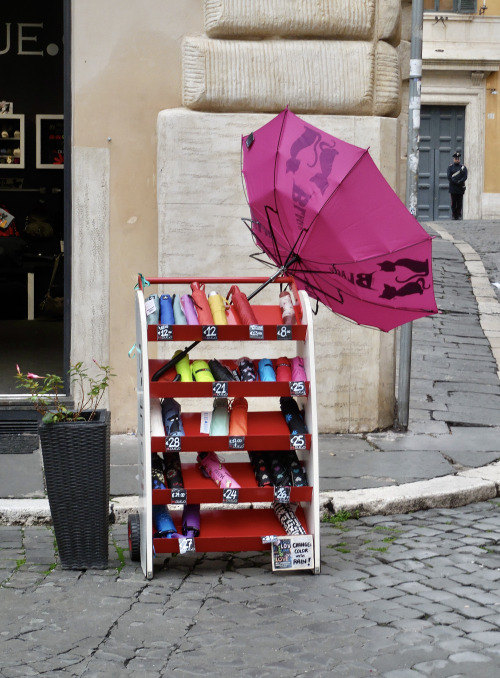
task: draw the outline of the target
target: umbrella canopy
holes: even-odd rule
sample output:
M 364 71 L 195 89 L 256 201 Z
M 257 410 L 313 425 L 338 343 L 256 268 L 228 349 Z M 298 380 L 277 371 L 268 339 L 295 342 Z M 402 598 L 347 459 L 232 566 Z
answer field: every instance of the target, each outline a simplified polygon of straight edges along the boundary
M 242 139 L 243 171 L 251 214 L 251 229 L 257 244 L 277 266 L 285 268 L 296 280 L 297 286 L 336 312 L 359 323 L 388 331 L 405 323 L 437 312 L 432 279 L 432 239 L 408 211 L 377 168 L 367 150 L 342 141 L 307 123 L 286 109 L 264 126 Z

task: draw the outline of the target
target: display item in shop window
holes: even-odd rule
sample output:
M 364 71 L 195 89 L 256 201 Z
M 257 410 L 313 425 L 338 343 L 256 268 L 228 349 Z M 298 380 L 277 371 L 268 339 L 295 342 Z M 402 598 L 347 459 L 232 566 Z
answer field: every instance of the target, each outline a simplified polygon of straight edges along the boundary
M 231 475 L 221 461 L 216 453 L 211 451 L 198 453 L 197 460 L 201 471 L 205 477 L 210 478 L 215 482 L 217 486 L 223 489 L 228 488 L 239 488 L 240 486 L 237 482 Z
M 288 536 L 301 535 L 307 534 L 300 521 L 296 515 L 297 504 L 287 504 L 276 502 L 272 502 L 272 508 L 282 527 Z
M 176 436 L 180 437 L 185 435 L 181 417 L 181 407 L 179 403 L 172 398 L 164 398 L 161 404 L 162 416 L 166 436 Z
M 154 538 L 180 538 L 183 536 L 177 533 L 173 520 L 167 506 L 161 505 L 153 505 L 152 513 L 154 526 Z
M 195 307 L 198 319 L 198 323 L 201 325 L 212 325 L 214 322 L 210 307 L 205 291 L 205 284 L 196 282 L 191 282 L 191 288 L 192 292 L 191 296 Z
M 307 434 L 308 430 L 303 418 L 303 416 L 296 401 L 291 397 L 283 397 L 280 398 L 280 406 L 281 410 L 291 434 L 296 435 L 303 434 Z
M 258 361 L 258 370 L 260 381 L 265 382 L 276 382 L 276 376 L 273 365 L 272 360 L 264 358 Z
M 230 408 L 229 436 L 246 436 L 248 428 L 248 401 L 243 397 L 238 397 L 231 401 Z
M 168 489 L 179 489 L 184 488 L 184 482 L 182 472 L 182 468 L 179 453 L 174 451 L 163 452 L 164 475 Z
M 209 367 L 214 377 L 215 381 L 229 381 L 233 382 L 238 380 L 237 378 L 230 369 L 215 359 L 208 360 Z
M 286 357 L 279 357 L 276 362 L 276 373 L 278 382 L 290 382 L 292 379 L 292 368 L 290 360 Z
M 185 537 L 192 538 L 198 537 L 200 533 L 201 518 L 200 517 L 200 504 L 186 504 L 183 509 L 182 524 L 182 532 Z
M 157 294 L 153 294 L 146 298 L 145 305 L 146 318 L 147 324 L 155 325 L 159 324 L 160 310 L 159 298 Z
M 184 355 L 175 365 L 176 372 L 180 377 L 180 382 L 193 382 L 193 376 L 190 362 L 188 356 Z M 174 357 L 178 355 L 181 351 L 179 350 L 174 353 Z
M 272 482 L 271 471 L 267 454 L 260 451 L 249 451 L 248 453 L 250 461 L 256 480 L 258 486 L 263 487 L 272 486 Z
M 291 375 L 291 381 L 307 381 L 307 375 L 305 371 L 303 358 L 299 356 L 295 356 L 295 357 L 291 359 L 291 368 L 292 366 Z
M 187 323 L 186 317 L 182 306 L 180 297 L 177 293 L 172 296 L 172 302 L 174 317 L 174 321 L 176 325 L 186 325 Z
M 224 299 L 216 291 L 212 291 L 209 293 L 208 300 L 209 304 L 214 323 L 217 325 L 227 325 L 228 321 L 226 315 L 226 309 Z
M 186 319 L 188 325 L 198 325 L 199 323 L 198 318 L 193 300 L 190 295 L 185 294 L 181 296 L 181 302 L 182 306 Z
M 245 382 L 250 382 L 257 381 L 257 374 L 253 362 L 247 357 L 243 357 L 237 360 L 237 367 L 240 381 Z
M 228 295 L 228 301 L 230 300 L 236 311 L 237 318 L 240 324 L 246 325 L 257 324 L 257 319 L 253 310 L 245 294 L 234 284 L 230 289 Z
M 175 324 L 172 302 L 171 296 L 167 294 L 161 294 L 160 297 L 160 324 L 166 325 L 170 325 Z
M 228 398 L 216 398 L 213 405 L 213 409 L 210 426 L 210 436 L 228 436 L 229 432 L 229 419 Z
M 193 377 L 196 382 L 214 382 L 215 380 L 207 362 L 203 360 L 196 360 L 191 363 L 191 368 Z
M 166 489 L 164 481 L 164 466 L 163 461 L 157 453 L 152 453 L 152 489 L 157 490 L 161 490 Z

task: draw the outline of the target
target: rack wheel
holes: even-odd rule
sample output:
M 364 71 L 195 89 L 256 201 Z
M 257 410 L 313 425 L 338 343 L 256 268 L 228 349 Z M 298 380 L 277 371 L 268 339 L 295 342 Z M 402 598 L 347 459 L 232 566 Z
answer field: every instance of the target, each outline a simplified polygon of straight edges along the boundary
M 134 513 L 128 515 L 128 537 L 130 557 L 132 561 L 140 561 L 140 518 L 138 513 Z

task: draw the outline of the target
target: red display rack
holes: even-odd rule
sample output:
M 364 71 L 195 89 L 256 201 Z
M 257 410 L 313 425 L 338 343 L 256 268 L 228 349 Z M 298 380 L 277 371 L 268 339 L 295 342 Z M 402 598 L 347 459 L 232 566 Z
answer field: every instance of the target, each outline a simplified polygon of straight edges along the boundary
M 282 277 L 269 283 L 277 303 L 251 305 L 258 323 L 258 339 L 252 335 L 254 326 L 237 324 L 237 317 L 230 306 L 227 312 L 228 325 L 216 325 L 216 342 L 209 340 L 203 326 L 177 325 L 166 326 L 147 324 L 145 300 L 152 293 L 189 294 L 192 281 L 219 288 L 222 295 L 234 284 L 241 286 L 261 285 L 268 280 L 260 277 L 148 278 L 140 275 L 136 292 L 136 327 L 139 463 L 139 512 L 135 529 L 129 529 L 129 538 L 140 540 L 136 548 L 145 575 L 149 580 L 154 574 L 154 558 L 161 554 L 182 553 L 181 539 L 154 538 L 153 505 L 168 505 L 179 534 L 181 530 L 182 505 L 170 489 L 152 490 L 152 454 L 174 450 L 180 453 L 184 483 L 183 502 L 201 505 L 200 535 L 193 539 L 192 551 L 211 552 L 270 550 L 272 539 L 287 536 L 270 505 L 276 498 L 274 487 L 258 487 L 246 452 L 295 449 L 306 471 L 309 483 L 307 487 L 290 487 L 285 501 L 296 506 L 296 515 L 313 542 L 313 557 L 310 569 L 317 574 L 320 570 L 319 545 L 319 487 L 315 373 L 312 315 L 308 295 L 303 291 L 298 291 L 292 278 Z M 173 381 L 177 371 L 174 366 L 155 381 L 151 378 L 168 359 L 157 357 L 166 346 L 170 355 L 189 342 L 197 342 L 196 359 L 208 359 L 213 356 L 215 346 L 223 364 L 234 370 L 235 360 L 223 355 L 228 343 L 240 342 L 242 355 L 266 351 L 269 342 L 280 342 L 285 332 L 287 350 L 303 358 L 307 377 L 295 399 L 303 410 L 308 433 L 299 437 L 291 435 L 282 413 L 275 405 L 281 396 L 296 396 L 295 382 L 223 382 L 228 398 L 245 397 L 249 405 L 247 434 L 236 451 L 229 436 L 212 436 L 201 432 L 201 411 L 188 411 L 191 399 L 202 399 L 202 410 L 211 411 L 215 392 L 213 383 Z M 215 450 L 239 485 L 237 503 L 225 504 L 223 490 L 210 479 L 203 477 L 189 453 Z M 181 405 L 184 436 L 174 439 L 166 435 L 161 416 L 161 398 L 176 399 Z M 281 286 L 287 286 L 293 298 L 296 322 L 284 329 L 278 298 Z

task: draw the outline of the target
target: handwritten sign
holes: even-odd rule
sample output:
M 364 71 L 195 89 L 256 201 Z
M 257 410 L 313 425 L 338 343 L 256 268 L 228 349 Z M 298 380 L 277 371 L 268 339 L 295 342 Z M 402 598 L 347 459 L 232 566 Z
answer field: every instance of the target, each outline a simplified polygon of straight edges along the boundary
M 300 536 L 280 537 L 277 542 L 272 543 L 272 571 L 285 570 L 314 569 L 313 539 L 312 535 L 304 535 Z
M 195 540 L 192 538 L 183 538 L 179 539 L 179 553 L 182 554 L 188 552 L 195 551 Z
M 171 490 L 171 504 L 187 504 L 187 490 L 183 488 L 175 488 Z
M 238 488 L 224 488 L 222 498 L 223 503 L 232 504 L 237 504 L 239 500 L 239 492 Z
M 292 327 L 288 325 L 278 325 L 277 328 L 277 339 L 280 340 L 288 340 L 292 338 Z
M 180 451 L 181 449 L 181 438 L 178 436 L 167 436 L 165 442 L 165 449 L 167 452 L 170 451 Z
M 262 325 L 252 324 L 254 325 L 249 325 L 249 338 L 252 339 L 259 340 L 263 340 L 264 338 L 264 329 L 263 325 Z
M 290 393 L 291 396 L 305 396 L 306 392 L 305 381 L 289 381 Z
M 212 383 L 212 393 L 213 397 L 217 397 L 228 398 L 228 382 L 222 381 L 216 381 Z
M 304 434 L 291 434 L 290 437 L 290 448 L 293 449 L 306 449 L 306 439 Z
M 216 325 L 202 325 L 202 334 L 203 340 L 212 341 L 218 341 L 218 330 Z

